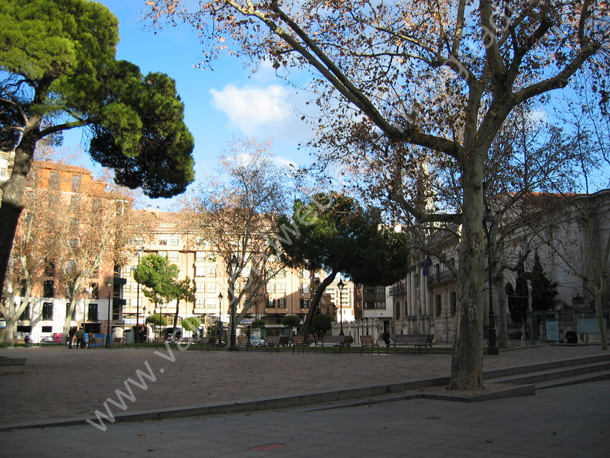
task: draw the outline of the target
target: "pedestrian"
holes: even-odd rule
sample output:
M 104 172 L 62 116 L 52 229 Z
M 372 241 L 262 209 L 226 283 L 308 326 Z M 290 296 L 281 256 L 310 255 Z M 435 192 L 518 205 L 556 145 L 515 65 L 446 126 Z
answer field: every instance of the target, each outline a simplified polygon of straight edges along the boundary
M 81 326 L 75 334 L 76 338 L 76 348 L 85 348 L 85 333 L 82 327 Z
M 385 330 L 383 334 L 383 339 L 386 345 L 386 347 L 390 347 L 390 334 L 388 330 Z
M 29 348 L 31 345 L 31 338 L 29 334 L 26 334 L 24 338 L 25 346 L 27 348 Z
M 69 331 L 68 348 L 71 349 L 73 348 L 73 344 L 75 337 L 76 331 L 77 333 L 77 328 L 74 326 L 69 329 Z

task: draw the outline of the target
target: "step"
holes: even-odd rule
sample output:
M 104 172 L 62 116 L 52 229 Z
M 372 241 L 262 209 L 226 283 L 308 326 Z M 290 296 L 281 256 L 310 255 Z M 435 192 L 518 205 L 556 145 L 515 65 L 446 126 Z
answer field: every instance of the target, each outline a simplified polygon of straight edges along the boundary
M 487 379 L 534 372 L 585 364 L 610 361 L 610 353 L 600 353 L 600 354 L 589 356 L 568 359 L 543 363 L 538 363 L 525 366 L 518 366 L 487 371 L 484 372 L 484 378 Z
M 485 381 L 493 380 L 494 383 L 527 384 L 536 384 L 547 381 L 601 372 L 610 370 L 610 361 L 606 362 L 600 362 L 574 365 L 543 370 L 535 370 L 530 372 L 504 376 L 500 377 L 485 377 Z
M 583 374 L 575 376 L 552 380 L 549 380 L 544 382 L 536 383 L 536 390 L 541 390 L 564 386 L 574 385 L 576 384 L 592 382 L 610 379 L 610 370 L 605 371 L 587 374 Z

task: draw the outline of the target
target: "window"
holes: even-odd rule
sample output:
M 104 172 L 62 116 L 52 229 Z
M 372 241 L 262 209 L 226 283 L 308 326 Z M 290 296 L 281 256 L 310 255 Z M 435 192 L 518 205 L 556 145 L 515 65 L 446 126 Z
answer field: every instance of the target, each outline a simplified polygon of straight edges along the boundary
M 213 252 L 209 252 L 207 255 L 207 261 L 210 262 L 216 262 L 216 254 Z
M 72 178 L 72 192 L 76 193 L 80 193 L 81 191 L 82 177 L 81 175 L 73 175 Z
M 78 247 L 79 243 L 79 242 L 78 238 L 73 238 L 69 240 L 69 245 L 74 248 L 74 247 Z
M 451 316 L 455 316 L 456 315 L 457 303 L 457 294 L 455 291 L 451 291 L 453 292 L 450 292 L 450 312 Z
M 180 241 L 179 237 L 171 237 L 170 240 L 170 246 L 178 246 L 180 245 Z
M 207 253 L 198 251 L 197 253 L 196 251 L 195 260 L 197 262 L 204 262 L 206 257 L 206 254 Z
M 47 260 L 45 264 L 45 276 L 52 277 L 54 277 L 55 273 L 55 261 L 53 260 Z
M 395 307 L 395 318 L 396 320 L 400 319 L 400 302 L 396 302 Z
M 284 283 L 278 283 L 277 286 L 277 292 L 280 293 L 285 293 L 286 291 L 286 284 Z
M 45 280 L 43 284 L 43 297 L 47 297 L 51 298 L 54 297 L 54 281 L 52 280 Z
M 197 282 L 196 285 L 196 292 L 199 293 L 205 293 L 205 283 L 203 282 Z
M 281 299 L 277 299 L 277 308 L 282 309 L 286 309 L 286 298 L 279 298 Z
M 310 277 L 310 272 L 307 270 L 303 270 L 302 273 L 302 278 L 307 279 L 311 278 Z
M 97 321 L 98 319 L 98 304 L 93 303 L 89 303 L 88 306 L 87 320 L 90 321 Z
M 80 196 L 72 195 L 71 198 L 70 204 L 70 208 L 72 212 L 77 212 L 80 208 Z
M 387 308 L 385 302 L 381 301 L 368 301 L 364 303 L 364 309 L 371 310 L 376 310 L 383 309 Z
M 216 268 L 214 267 L 208 267 L 207 270 L 208 277 L 213 278 L 217 277 L 216 276 Z
M 168 239 L 166 238 L 159 238 L 158 241 L 158 245 L 163 246 L 167 246 L 168 244 Z
M 309 304 L 310 300 L 308 299 L 300 299 L 300 308 L 303 309 L 309 309 Z
M 80 222 L 78 218 L 70 218 L 70 230 L 73 231 L 77 231 L 79 228 Z
M 308 294 L 310 293 L 310 289 L 309 284 L 306 283 L 301 285 L 301 294 Z
M 213 299 L 209 298 L 205 301 L 205 305 L 207 309 L 216 309 L 217 305 L 217 303 L 216 299 Z
M 177 251 L 170 251 L 169 254 L 169 260 L 174 262 L 178 262 L 179 258 L 179 252 Z
M 210 293 L 215 293 L 216 291 L 216 284 L 214 283 L 208 283 L 207 286 L 207 292 Z
M 205 306 L 205 298 L 196 298 L 195 307 L 198 308 L 204 308 Z
M 435 315 L 436 317 L 440 317 L 442 312 L 442 307 L 441 296 L 440 294 L 436 294 L 435 297 Z
M 31 307 L 29 303 L 28 304 L 24 310 L 23 311 L 20 317 L 20 320 L 29 320 L 30 318 L 31 311 Z
M 126 282 L 124 286 L 123 287 L 123 292 L 130 292 L 131 290 L 131 282 Z
M 277 276 L 279 278 L 286 278 L 286 270 L 283 268 L 278 271 Z
M 49 181 L 49 189 L 54 190 L 59 190 L 60 178 L 60 176 L 58 172 L 50 172 Z
M 42 319 L 45 320 L 52 320 L 53 318 L 53 303 L 51 302 L 45 302 L 43 303 L 42 312 Z
M 157 252 L 158 256 L 159 256 L 167 258 L 168 256 L 168 252 L 166 251 L 159 251 Z
M 90 297 L 92 299 L 99 299 L 99 287 L 98 283 L 91 283 L 90 286 L 91 290 Z
M 275 299 L 268 299 L 267 308 L 275 308 Z
M 205 267 L 200 266 L 196 266 L 195 269 L 195 277 L 205 277 L 205 271 L 206 271 Z
M 53 327 L 51 326 L 42 326 L 42 332 L 45 333 L 52 333 L 53 331 Z
M 275 291 L 275 284 L 273 283 L 268 283 L 266 289 L 267 293 L 274 293 Z

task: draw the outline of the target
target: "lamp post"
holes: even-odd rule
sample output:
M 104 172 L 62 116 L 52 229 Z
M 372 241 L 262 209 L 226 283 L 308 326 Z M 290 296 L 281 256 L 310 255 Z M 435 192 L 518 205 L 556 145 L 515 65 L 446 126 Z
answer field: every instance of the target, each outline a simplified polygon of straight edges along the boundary
M 107 279 L 106 284 L 108 292 L 108 311 L 107 316 L 108 320 L 107 324 L 106 347 L 107 348 L 111 348 L 110 336 L 111 334 L 111 297 L 113 282 L 111 278 Z
M 337 286 L 338 286 L 340 292 L 339 297 L 340 318 L 340 333 L 339 335 L 343 336 L 344 334 L 343 326 L 342 311 L 342 292 L 345 285 L 342 281 L 342 279 L 340 279 L 340 280 Z
M 218 343 L 218 347 L 220 348 L 222 344 L 222 335 L 221 337 L 222 329 L 222 301 L 223 297 L 222 292 L 218 294 L 219 304 L 219 316 L 217 324 Z
M 486 208 L 486 213 L 483 220 L 485 225 L 487 241 L 488 278 L 489 294 L 489 311 L 488 342 L 487 355 L 497 355 L 500 353 L 496 343 L 496 331 L 493 307 L 492 274 L 491 251 L 491 231 L 495 222 L 494 218 L 489 208 Z
M 229 351 L 237 351 L 236 340 L 236 311 L 235 294 L 234 290 L 235 286 L 235 274 L 237 266 L 239 262 L 236 256 L 234 254 L 229 263 L 229 270 L 230 274 L 231 282 L 229 289 L 230 311 L 230 342 Z
M 137 301 L 136 322 L 136 332 L 139 332 L 139 308 L 140 302 L 139 304 L 140 298 L 140 284 L 136 279 L 137 287 Z M 137 251 L 138 259 L 138 268 L 140 265 L 141 256 L 142 254 L 144 249 L 144 245 Z
M 143 327 L 144 325 L 146 329 L 148 328 L 145 326 L 147 317 L 146 314 L 146 306 L 144 306 L 143 309 L 143 316 L 145 321 L 144 322 Z M 147 339 L 142 336 L 141 341 L 141 343 L 145 343 Z M 138 328 L 137 332 L 139 333 L 140 331 Z M 144 335 L 145 335 L 148 333 L 146 332 Z

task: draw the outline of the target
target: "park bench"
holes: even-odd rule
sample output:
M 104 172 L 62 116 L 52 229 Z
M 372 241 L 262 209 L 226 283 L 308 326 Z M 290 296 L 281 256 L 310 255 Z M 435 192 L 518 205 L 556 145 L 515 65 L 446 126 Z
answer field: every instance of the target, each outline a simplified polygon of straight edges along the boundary
M 266 344 L 266 350 L 269 350 L 271 348 L 275 348 L 279 353 L 280 346 L 284 346 L 288 344 L 288 337 L 286 336 L 267 336 L 265 340 Z
M 293 353 L 298 350 L 299 346 L 304 354 L 305 348 L 309 346 L 309 345 L 305 340 L 304 336 L 301 336 L 295 335 L 292 340 L 293 348 Z
M 250 346 L 251 346 L 249 341 L 248 340 L 248 336 L 244 335 L 240 335 L 238 336 L 237 337 L 237 347 L 238 351 L 239 351 L 241 347 L 245 347 L 247 351 L 249 350 Z
M 201 350 L 203 351 L 204 347 L 209 351 L 211 346 L 212 347 L 216 347 L 217 345 L 217 337 L 215 336 L 209 336 L 201 338 L 197 342 L 197 344 L 201 346 Z
M 156 337 L 155 339 L 154 337 L 155 348 L 158 349 L 165 346 L 166 339 L 163 337 Z
M 375 346 L 376 346 L 378 350 L 378 355 L 380 352 L 380 348 L 379 344 L 375 341 L 371 335 L 365 335 L 360 337 L 361 343 L 361 354 L 363 353 L 365 348 L 369 348 L 370 350 L 370 354 L 372 355 Z
M 338 347 L 341 354 L 344 347 L 348 347 L 349 349 L 352 339 L 346 338 L 350 336 L 338 335 L 336 336 L 324 336 L 322 340 L 322 345 L 323 351 L 326 351 L 326 348 L 330 348 L 332 346 L 335 351 Z
M 433 334 L 410 334 L 408 335 L 397 335 L 395 336 L 393 344 L 396 352 L 398 352 L 398 346 L 414 346 L 418 348 L 420 355 L 422 347 L 426 348 L 429 354 L 432 347 L 432 343 L 434 336 Z
M 117 338 L 113 337 L 112 344 L 113 347 L 123 348 L 123 346 L 126 342 L 126 338 L 124 335 L 123 337 Z

